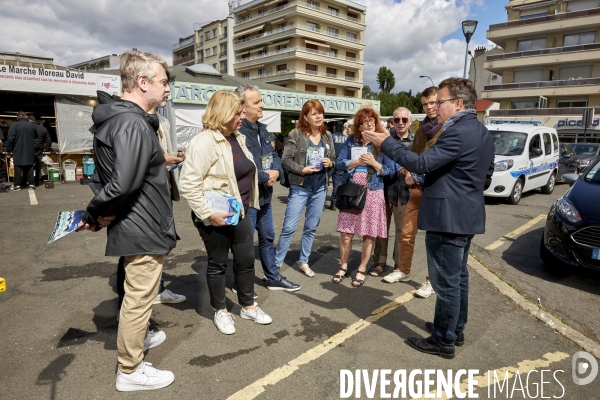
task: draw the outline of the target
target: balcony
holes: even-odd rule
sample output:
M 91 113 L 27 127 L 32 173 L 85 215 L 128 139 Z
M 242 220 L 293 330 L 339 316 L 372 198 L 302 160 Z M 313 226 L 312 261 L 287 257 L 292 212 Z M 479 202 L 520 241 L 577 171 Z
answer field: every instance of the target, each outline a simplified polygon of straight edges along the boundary
M 290 74 L 294 74 L 287 79 L 300 79 L 314 81 L 316 80 L 313 78 L 324 78 L 325 84 L 331 79 L 352 82 L 359 82 L 358 78 L 334 74 L 322 73 L 312 70 L 293 70 L 285 69 L 287 70 L 278 71 L 270 73 L 261 74 L 254 76 L 249 77 L 249 79 L 261 79 Z M 308 75 L 310 76 L 303 77 L 303 75 Z
M 484 86 L 484 91 L 491 90 L 521 89 L 539 88 L 554 87 L 573 86 L 590 85 L 600 85 L 600 78 L 584 78 L 580 79 L 559 80 L 547 81 L 528 82 L 514 83 L 510 83 L 498 85 L 490 85 Z
M 195 42 L 195 37 L 193 36 L 188 38 L 187 38 L 174 45 L 172 50 L 173 52 L 184 49 L 184 48 L 194 46 Z
M 238 39 L 234 40 L 234 44 L 239 44 L 244 43 L 273 35 L 279 33 L 287 31 L 296 28 L 296 24 L 291 24 L 284 27 L 276 29 L 270 31 L 266 31 L 260 34 L 252 36 L 242 39 Z
M 239 26 L 248 23 L 252 22 L 283 10 L 289 9 L 295 7 L 300 7 L 316 11 L 324 14 L 323 17 L 326 18 L 332 16 L 351 22 L 364 25 L 364 22 L 361 22 L 360 19 L 351 17 L 339 13 L 334 13 L 327 9 L 319 8 L 321 7 L 308 6 L 306 2 L 293 1 L 287 4 L 261 12 L 260 14 L 255 15 L 246 17 L 237 21 L 236 26 Z
M 525 57 L 535 56 L 540 55 L 555 54 L 559 54 L 580 51 L 593 50 L 600 49 L 600 43 L 592 43 L 590 44 L 571 46 L 560 47 L 526 51 L 506 53 L 487 56 L 486 61 L 500 60 L 512 58 Z
M 570 108 L 555 108 L 521 109 L 492 110 L 489 111 L 489 116 L 492 117 L 525 116 L 550 116 L 573 115 L 577 115 L 581 116 L 585 108 L 577 107 Z M 596 114 L 600 113 L 600 108 L 594 108 Z
M 195 59 L 193 54 L 190 55 L 176 59 L 173 60 L 173 66 L 178 65 L 186 63 L 190 61 L 194 61 Z
M 504 99 L 511 99 L 527 97 L 550 96 L 573 96 L 596 95 L 600 90 L 600 78 L 584 78 L 580 79 L 575 79 L 531 82 L 511 83 L 484 86 L 481 98 L 497 101 Z
M 503 23 L 494 24 L 490 25 L 488 30 L 490 31 L 508 28 L 548 22 L 557 21 L 573 18 L 583 17 L 587 16 L 600 15 L 600 8 L 594 8 L 592 9 L 572 12 L 562 13 L 541 17 L 515 21 L 510 21 Z
M 236 63 L 242 63 L 250 61 L 259 60 L 269 57 L 286 53 L 304 52 L 313 55 L 317 55 L 332 58 L 334 62 L 345 61 L 355 63 L 363 63 L 363 61 L 357 58 L 347 57 L 341 56 L 334 52 L 321 51 L 307 48 L 305 47 L 298 46 L 276 50 L 269 52 L 259 54 L 254 56 L 241 58 L 236 58 Z M 289 54 L 289 56 L 295 56 L 295 54 Z

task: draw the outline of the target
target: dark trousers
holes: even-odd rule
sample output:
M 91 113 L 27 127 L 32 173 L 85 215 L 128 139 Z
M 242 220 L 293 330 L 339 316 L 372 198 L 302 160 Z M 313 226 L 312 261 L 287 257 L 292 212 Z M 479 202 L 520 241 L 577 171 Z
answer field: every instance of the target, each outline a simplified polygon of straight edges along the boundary
M 35 175 L 34 179 L 36 187 L 37 185 L 38 187 L 41 181 L 42 171 L 42 162 L 41 157 L 42 159 L 43 155 L 41 152 L 39 154 L 35 153 Z
M 335 170 L 332 177 L 333 181 L 333 186 L 332 193 L 330 198 L 330 202 L 335 205 L 337 200 L 337 195 L 336 195 L 338 187 L 343 184 L 343 182 L 345 171 L 339 171 Z
M 125 257 L 121 256 L 118 261 L 117 276 L 117 282 L 116 282 L 118 298 L 118 308 L 120 309 L 124 299 L 125 293 L 124 285 L 126 276 L 125 269 Z M 159 288 L 158 293 L 162 293 L 165 289 L 164 284 L 164 280 L 161 279 Z
M 30 185 L 34 185 L 34 172 L 33 165 L 14 165 L 14 175 L 13 186 L 19 187 L 26 183 Z
M 254 267 L 255 258 L 252 227 L 250 219 L 246 215 L 237 225 L 217 227 L 211 225 L 207 226 L 202 222 L 194 222 L 204 243 L 208 258 L 207 281 L 210 297 L 211 306 L 216 310 L 226 309 L 226 295 L 225 291 L 227 263 L 230 249 L 237 263 L 237 268 L 235 272 L 235 277 L 237 284 L 237 291 L 238 301 L 241 306 L 251 306 L 255 303 L 253 297 L 255 272 Z
M 457 334 L 463 331 L 467 322 L 468 306 L 468 284 L 469 274 L 466 266 L 471 242 L 473 235 L 460 235 L 448 233 L 440 233 L 427 231 L 425 241 L 429 275 L 432 286 L 436 294 L 434 325 L 432 332 L 432 339 L 440 346 L 449 349 L 453 349 Z

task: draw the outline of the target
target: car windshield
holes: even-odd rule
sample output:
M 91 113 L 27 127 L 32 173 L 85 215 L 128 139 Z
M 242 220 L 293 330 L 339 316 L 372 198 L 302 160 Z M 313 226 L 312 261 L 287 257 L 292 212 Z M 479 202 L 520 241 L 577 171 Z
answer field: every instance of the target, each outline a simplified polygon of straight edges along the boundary
M 490 131 L 494 140 L 495 150 L 495 155 L 502 156 L 512 156 L 521 155 L 524 150 L 527 138 L 527 133 L 504 131 Z
M 588 182 L 593 182 L 600 183 L 600 159 L 598 159 L 592 167 L 588 171 L 584 176 L 584 180 Z
M 582 156 L 588 156 L 586 155 L 594 156 L 596 155 L 598 151 L 599 145 L 579 144 L 573 144 L 571 146 L 577 155 Z

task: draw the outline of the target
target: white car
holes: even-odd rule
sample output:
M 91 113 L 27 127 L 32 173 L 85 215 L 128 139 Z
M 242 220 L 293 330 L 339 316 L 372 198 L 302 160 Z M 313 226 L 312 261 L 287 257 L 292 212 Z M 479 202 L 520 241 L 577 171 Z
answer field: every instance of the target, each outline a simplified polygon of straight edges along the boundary
M 559 161 L 559 140 L 555 129 L 547 127 L 512 123 L 492 124 L 486 126 L 493 136 L 495 147 L 495 168 L 490 185 L 484 193 L 485 196 L 506 198 L 510 204 L 518 204 L 523 193 L 540 187 L 543 194 L 549 194 L 553 192 L 557 177 Z

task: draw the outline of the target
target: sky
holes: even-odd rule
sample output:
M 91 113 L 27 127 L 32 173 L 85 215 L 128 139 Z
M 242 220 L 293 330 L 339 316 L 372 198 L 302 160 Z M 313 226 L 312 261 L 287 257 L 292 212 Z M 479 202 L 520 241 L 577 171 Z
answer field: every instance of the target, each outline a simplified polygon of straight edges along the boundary
M 228 12 L 227 0 L 137 0 L 99 0 L 94 2 L 77 0 L 0 0 L 0 51 L 52 57 L 57 65 L 69 65 L 133 48 L 160 54 L 171 64 L 171 49 L 178 39 L 193 34 L 193 24 L 225 18 Z M 469 19 L 479 20 L 479 24 L 469 46 L 471 50 L 479 46 L 493 47 L 484 35 L 490 24 L 506 22 L 505 0 L 353 0 L 367 6 L 367 21 L 364 83 L 377 92 L 376 73 L 381 66 L 386 66 L 395 74 L 396 84 L 392 92 L 411 90 L 418 93 L 431 82 L 419 75 L 429 76 L 437 85 L 442 79 L 452 76 L 462 76 L 464 64 L 466 42 L 462 32 L 461 21 Z

